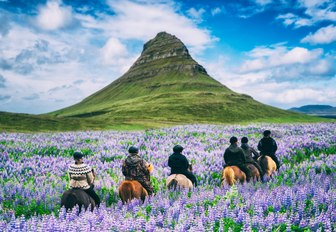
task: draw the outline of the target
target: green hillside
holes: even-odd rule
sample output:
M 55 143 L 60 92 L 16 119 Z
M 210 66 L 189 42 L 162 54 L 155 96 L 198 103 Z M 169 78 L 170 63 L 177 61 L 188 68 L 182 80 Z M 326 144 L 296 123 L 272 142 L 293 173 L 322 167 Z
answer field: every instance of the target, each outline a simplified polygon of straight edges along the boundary
M 125 74 L 101 90 L 93 94 L 77 104 L 45 115 L 34 115 L 7 113 L 0 113 L 0 129 L 8 131 L 65 131 L 69 130 L 102 129 L 142 129 L 184 124 L 207 123 L 240 123 L 263 122 L 306 122 L 329 121 L 329 120 L 288 111 L 269 106 L 256 101 L 248 95 L 240 94 L 234 92 L 208 75 L 205 69 L 192 58 L 184 44 L 178 38 L 162 31 L 153 39 L 146 43 L 139 58 Z
M 50 113 L 55 116 L 88 118 L 93 117 L 100 119 L 108 118 L 109 120 L 126 121 L 139 121 L 144 120 L 173 122 L 178 123 L 192 123 L 201 122 L 222 123 L 261 120 L 266 120 L 270 118 L 290 118 L 296 121 L 311 120 L 302 115 L 279 109 L 259 103 L 247 95 L 235 93 L 208 75 L 205 69 L 194 60 L 193 60 L 184 44 L 177 38 L 167 33 L 163 32 L 145 44 L 142 54 L 130 69 L 121 77 L 104 88 L 75 105 Z

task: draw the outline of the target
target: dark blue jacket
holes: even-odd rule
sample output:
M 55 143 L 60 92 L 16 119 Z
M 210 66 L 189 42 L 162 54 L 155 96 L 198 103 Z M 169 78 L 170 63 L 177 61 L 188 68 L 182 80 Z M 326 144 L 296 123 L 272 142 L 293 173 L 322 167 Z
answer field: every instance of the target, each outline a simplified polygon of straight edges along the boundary
M 183 154 L 178 153 L 174 153 L 169 157 L 168 161 L 168 165 L 171 169 L 171 174 L 181 174 L 187 171 L 188 171 L 189 163 L 187 159 Z

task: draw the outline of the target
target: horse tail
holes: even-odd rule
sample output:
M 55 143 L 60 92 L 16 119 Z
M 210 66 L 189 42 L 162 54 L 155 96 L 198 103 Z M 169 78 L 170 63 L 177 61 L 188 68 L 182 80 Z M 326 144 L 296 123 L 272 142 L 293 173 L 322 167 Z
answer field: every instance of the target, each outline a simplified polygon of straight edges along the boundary
M 176 190 L 178 183 L 178 181 L 174 178 L 175 179 L 171 180 L 167 186 L 168 189 L 171 189 Z
M 67 211 L 70 209 L 71 210 L 77 203 L 78 205 L 76 194 L 73 192 L 69 192 L 67 195 L 62 198 L 62 201 L 61 206 L 64 206 Z
M 233 185 L 235 182 L 235 177 L 234 170 L 230 167 L 226 167 L 224 170 L 224 178 L 229 185 Z
M 268 162 L 266 156 L 261 156 L 263 157 L 260 157 L 259 163 L 261 168 L 264 174 L 265 173 L 266 173 L 268 169 Z
M 124 181 L 126 182 L 123 182 L 119 189 L 119 195 L 122 200 L 122 201 L 124 204 L 132 200 L 132 199 L 134 195 L 134 187 L 132 183 L 128 181 Z

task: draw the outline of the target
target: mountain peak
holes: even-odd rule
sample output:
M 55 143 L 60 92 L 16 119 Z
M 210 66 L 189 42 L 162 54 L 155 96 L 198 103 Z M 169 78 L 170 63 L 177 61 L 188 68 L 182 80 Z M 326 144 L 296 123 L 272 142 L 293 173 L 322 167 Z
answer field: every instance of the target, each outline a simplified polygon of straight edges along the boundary
M 187 48 L 180 39 L 173 35 L 166 32 L 160 32 L 151 40 L 144 44 L 143 50 L 140 56 L 132 66 L 128 72 L 133 77 L 132 73 L 140 69 L 145 71 L 150 65 L 152 72 L 171 71 L 173 70 L 178 71 L 185 70 L 189 71 L 189 74 L 194 75 L 199 72 L 206 74 L 206 70 L 200 65 L 191 57 Z

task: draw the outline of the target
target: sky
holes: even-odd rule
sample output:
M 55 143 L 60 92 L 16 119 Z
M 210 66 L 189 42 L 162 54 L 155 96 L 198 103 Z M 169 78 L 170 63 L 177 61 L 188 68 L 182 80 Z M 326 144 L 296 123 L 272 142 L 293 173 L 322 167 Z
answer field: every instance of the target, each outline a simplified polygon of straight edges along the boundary
M 198 1 L 194 0 L 90 0 L 86 1 L 72 0 L 0 0 L 0 111 L 38 114 L 50 112 L 76 103 L 109 84 L 126 72 L 133 63 L 140 55 L 144 43 L 163 30 L 178 37 L 185 43 L 194 59 L 204 66 L 211 76 L 234 91 L 246 94 L 263 103 L 285 109 L 310 104 L 324 104 L 336 106 L 336 2 L 332 0 L 226 0 L 219 1 L 211 0 Z

